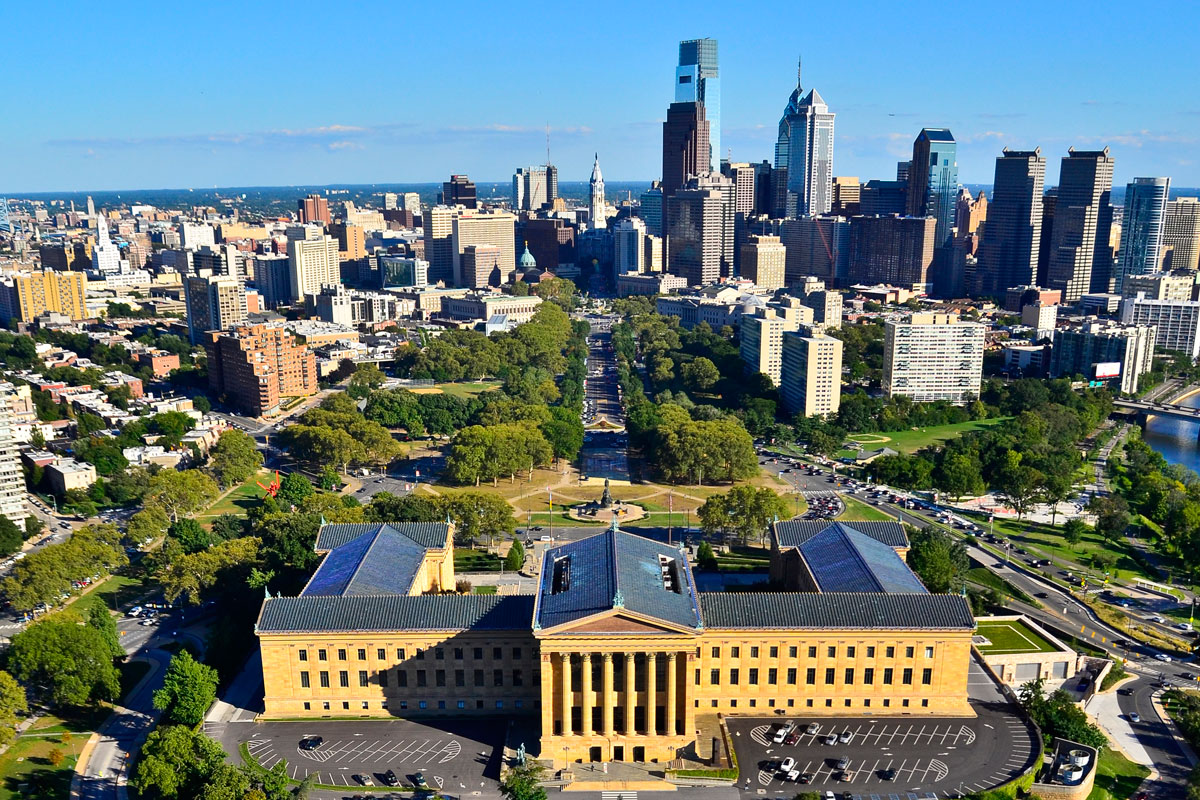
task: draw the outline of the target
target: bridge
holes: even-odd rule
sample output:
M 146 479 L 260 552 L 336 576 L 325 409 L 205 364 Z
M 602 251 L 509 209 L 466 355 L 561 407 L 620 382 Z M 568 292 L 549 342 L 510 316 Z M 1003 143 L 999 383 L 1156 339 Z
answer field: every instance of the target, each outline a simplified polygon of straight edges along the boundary
M 1189 407 L 1175 404 L 1150 401 L 1116 399 L 1113 406 L 1127 414 L 1135 415 L 1143 419 L 1150 416 L 1159 416 L 1196 422 L 1200 422 L 1200 408 Z

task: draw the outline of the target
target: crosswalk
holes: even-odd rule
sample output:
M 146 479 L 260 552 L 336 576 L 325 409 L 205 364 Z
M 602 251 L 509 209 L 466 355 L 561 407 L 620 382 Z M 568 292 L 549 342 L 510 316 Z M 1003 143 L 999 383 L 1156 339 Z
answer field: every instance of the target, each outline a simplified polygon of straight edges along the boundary
M 601 791 L 601 800 L 637 800 L 637 791 Z

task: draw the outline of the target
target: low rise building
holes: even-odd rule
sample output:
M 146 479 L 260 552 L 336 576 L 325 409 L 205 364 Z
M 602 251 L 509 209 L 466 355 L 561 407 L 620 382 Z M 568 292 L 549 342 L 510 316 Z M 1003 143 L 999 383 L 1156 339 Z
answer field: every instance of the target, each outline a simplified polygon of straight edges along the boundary
M 654 295 L 667 294 L 687 287 L 687 282 L 685 278 L 667 273 L 656 272 L 651 274 L 619 273 L 617 277 L 617 293 L 619 297 L 627 297 L 633 295 Z
M 460 297 L 447 297 L 442 300 L 441 316 L 449 320 L 484 322 L 496 315 L 504 315 L 517 324 L 529 321 L 543 301 L 540 297 L 534 296 L 519 297 L 497 293 L 470 293 Z
M 44 467 L 44 473 L 52 492 L 61 497 L 68 491 L 75 490 L 86 490 L 97 481 L 97 472 L 94 466 L 88 463 L 77 461 L 73 458 L 61 457 Z

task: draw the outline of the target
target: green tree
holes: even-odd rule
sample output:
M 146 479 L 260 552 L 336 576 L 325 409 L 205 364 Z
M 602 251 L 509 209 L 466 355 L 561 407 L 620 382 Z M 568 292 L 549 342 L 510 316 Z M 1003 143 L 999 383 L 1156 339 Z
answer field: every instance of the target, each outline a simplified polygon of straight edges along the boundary
M 1124 498 L 1116 493 L 1104 496 L 1094 495 L 1088 505 L 1089 511 L 1096 515 L 1095 529 L 1106 541 L 1111 542 L 1117 541 L 1124 533 L 1129 524 L 1129 509 L 1128 504 Z
M 446 498 L 444 508 L 449 514 L 456 526 L 457 537 L 465 541 L 483 538 L 490 545 L 494 537 L 509 535 L 515 530 L 516 522 L 512 514 L 512 507 L 506 500 L 493 494 L 467 491 Z
M 1004 504 L 1017 512 L 1019 520 L 1027 513 L 1042 490 L 1044 475 L 1039 471 L 1022 463 L 1022 454 L 1011 450 L 1006 453 L 1006 462 L 999 471 L 996 480 L 996 489 L 1001 494 Z
M 352 398 L 359 399 L 365 398 L 374 390 L 378 389 L 386 379 L 386 375 L 374 364 L 367 363 L 359 365 L 350 379 L 346 393 Z
M 327 492 L 337 489 L 341 483 L 341 479 L 336 470 L 327 465 L 322 471 L 320 478 L 320 485 L 321 489 Z
M 975 497 L 984 493 L 986 489 L 981 472 L 981 466 L 977 460 L 966 454 L 955 454 L 949 456 L 943 461 L 936 480 L 938 485 L 954 500 L 967 496 Z
M 287 508 L 291 506 L 300 506 L 315 490 L 310 480 L 303 474 L 299 472 L 291 472 L 280 481 L 280 485 L 275 498 L 282 508 Z
M 958 590 L 963 584 L 970 560 L 962 543 L 953 539 L 943 531 L 931 528 L 921 530 L 909 529 L 910 547 L 906 561 L 931 593 L 946 593 Z
M 41 535 L 47 525 L 39 518 L 32 515 L 25 517 L 24 528 L 24 536 L 25 540 L 33 539 Z
M 755 487 L 745 484 L 732 487 L 726 494 L 710 496 L 700 508 L 698 512 L 703 530 L 708 533 L 732 531 L 745 545 L 752 536 L 760 541 L 765 538 L 768 527 L 773 520 L 787 515 L 787 502 L 771 489 Z
M 20 549 L 24 541 L 23 531 L 7 517 L 0 516 L 0 556 L 6 556 Z
M 88 608 L 86 624 L 100 633 L 112 658 L 123 658 L 126 654 L 125 650 L 120 641 L 120 636 L 115 623 L 115 619 L 106 607 L 98 603 Z
M 686 386 L 694 390 L 708 392 L 720 379 L 720 373 L 715 364 L 709 358 L 701 356 L 685 364 L 682 369 L 682 376 Z
M 168 536 L 178 542 L 184 553 L 191 554 L 207 549 L 212 543 L 209 532 L 196 520 L 189 518 L 185 518 L 172 523 L 168 529 Z
M 28 706 L 25 691 L 8 672 L 0 671 L 0 746 L 4 746 L 10 743 L 15 737 L 15 729 L 19 719 L 19 715 L 24 715 L 28 710 Z
M 154 504 L 158 506 L 164 511 L 171 522 L 175 522 L 207 507 L 215 501 L 219 494 L 219 488 L 212 478 L 198 470 L 162 470 L 151 478 L 149 491 L 147 495 L 147 505 Z
M 8 665 L 14 677 L 26 684 L 41 687 L 52 704 L 59 707 L 79 707 L 98 702 L 116 699 L 119 692 L 119 674 L 112 661 L 111 650 L 102 633 L 94 627 L 79 624 L 79 617 L 67 612 L 45 616 L 12 637 Z
M 511 546 L 505 558 L 505 568 L 510 571 L 514 572 L 518 571 L 523 567 L 525 559 L 525 550 L 523 544 L 518 539 L 514 538 Z
M 211 460 L 208 469 L 222 486 L 229 487 L 244 481 L 259 470 L 263 462 L 263 457 L 252 437 L 242 431 L 230 429 L 221 433 L 210 453 Z
M 212 406 L 208 398 L 202 395 L 197 395 L 192 397 L 193 407 L 196 410 L 206 414 L 211 411 Z
M 1085 522 L 1077 518 L 1072 518 L 1066 522 L 1062 529 L 1064 538 L 1071 546 L 1075 546 L 1082 542 L 1089 528 Z
M 700 568 L 706 570 L 716 570 L 718 567 L 718 561 L 711 545 L 706 541 L 701 541 L 697 549 L 697 563 Z
M 1074 467 L 1069 467 L 1061 469 L 1053 469 L 1045 471 L 1042 478 L 1041 497 L 1051 505 L 1052 525 L 1056 524 L 1058 504 L 1071 498 L 1074 494 Z
M 364 512 L 364 520 L 371 522 L 436 522 L 446 516 L 436 498 L 411 494 L 399 497 L 387 492 L 380 492 L 372 497 Z
M 195 660 L 187 650 L 183 650 L 172 657 L 164 678 L 162 687 L 155 691 L 153 697 L 153 707 L 164 712 L 164 716 L 169 723 L 191 726 L 195 726 L 203 721 L 205 713 L 216 697 L 216 692 L 219 682 L 217 671 L 211 667 Z
M 158 726 L 151 731 L 141 749 L 140 756 L 129 779 L 129 784 L 141 797 L 159 800 L 188 800 L 205 797 L 205 788 L 224 765 L 225 754 L 219 743 L 200 732 L 183 725 Z
M 130 540 L 139 544 L 146 541 L 156 539 L 165 534 L 171 523 L 165 511 L 157 505 L 150 505 L 130 517 L 127 529 L 127 534 Z
M 195 554 L 185 554 L 172 558 L 160 566 L 156 574 L 168 602 L 174 602 L 182 597 L 193 605 L 199 604 L 213 587 L 220 585 L 224 588 L 244 586 L 251 570 L 260 565 L 259 550 L 261 542 L 259 538 L 250 536 L 221 542 Z M 297 515 L 280 515 L 290 519 Z
M 532 760 L 528 760 L 526 764 L 510 769 L 501 784 L 501 793 L 506 800 L 546 800 L 547 794 L 541 783 L 543 772 L 543 768 Z

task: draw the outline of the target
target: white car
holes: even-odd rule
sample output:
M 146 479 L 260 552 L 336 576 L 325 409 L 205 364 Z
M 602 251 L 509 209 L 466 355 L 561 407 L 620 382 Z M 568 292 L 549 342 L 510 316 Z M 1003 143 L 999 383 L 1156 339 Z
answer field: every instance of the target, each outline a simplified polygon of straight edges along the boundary
M 1187 632 L 1192 632 L 1194 628 L 1192 624 L 1187 622 L 1180 622 L 1175 627 L 1180 630 Z
M 786 738 L 794 729 L 794 723 L 788 722 L 781 726 L 775 734 L 773 738 L 774 743 L 779 744 L 783 743 Z
M 780 765 L 780 772 L 785 773 L 789 773 L 796 768 L 796 764 L 795 759 L 791 757 L 787 757 Z
M 847 729 L 841 733 L 839 739 L 840 743 L 845 744 L 849 743 L 853 739 L 854 733 Z
M 1159 652 L 1154 654 L 1154 658 L 1160 661 L 1165 662 L 1172 662 L 1172 658 L 1169 654 Z

